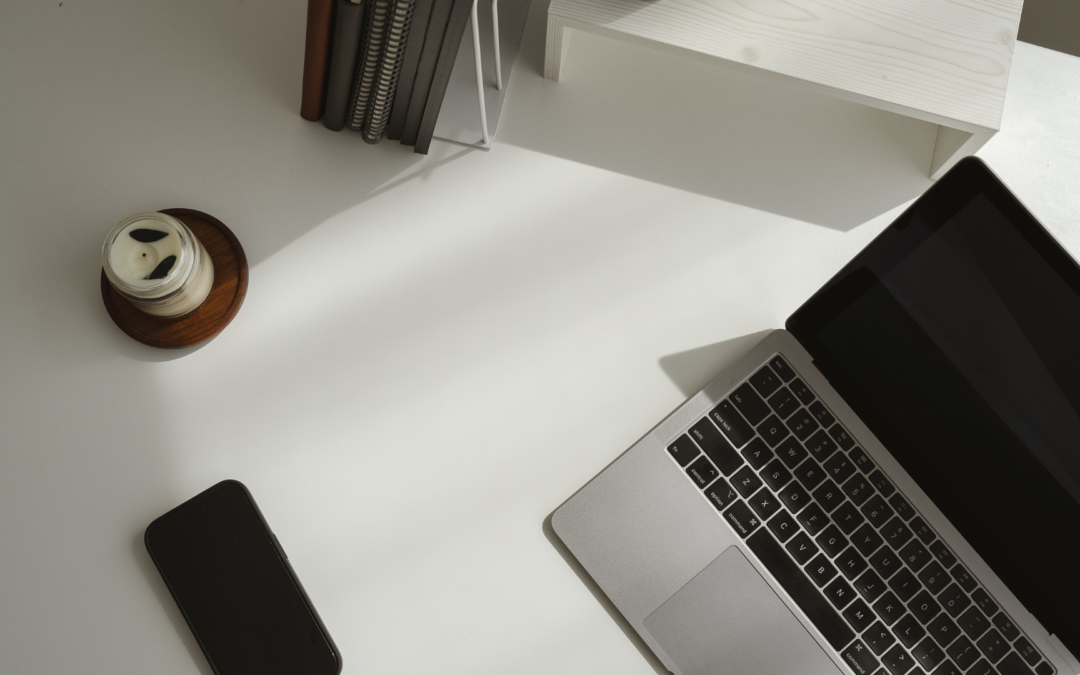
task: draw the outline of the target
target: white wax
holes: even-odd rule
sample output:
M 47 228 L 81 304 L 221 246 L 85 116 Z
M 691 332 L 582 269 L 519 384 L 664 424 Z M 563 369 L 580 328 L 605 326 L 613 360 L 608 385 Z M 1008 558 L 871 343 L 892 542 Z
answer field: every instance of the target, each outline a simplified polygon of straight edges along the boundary
M 161 279 L 151 280 L 147 278 L 168 256 L 174 256 L 173 264 L 164 279 L 176 274 L 180 268 L 179 261 L 182 245 L 179 235 L 171 224 L 161 220 L 138 220 L 125 227 L 115 239 L 109 252 L 110 264 L 115 274 L 123 281 L 133 286 L 149 286 L 161 283 Z M 141 242 L 131 234 L 137 230 L 166 233 L 164 237 L 152 242 Z
M 200 265 L 189 285 L 179 294 L 165 301 L 136 305 L 141 310 L 149 314 L 166 318 L 178 318 L 188 314 L 199 308 L 207 298 L 212 288 L 215 277 L 213 263 L 209 255 L 201 243 L 196 240 L 196 244 L 201 253 L 200 260 Z

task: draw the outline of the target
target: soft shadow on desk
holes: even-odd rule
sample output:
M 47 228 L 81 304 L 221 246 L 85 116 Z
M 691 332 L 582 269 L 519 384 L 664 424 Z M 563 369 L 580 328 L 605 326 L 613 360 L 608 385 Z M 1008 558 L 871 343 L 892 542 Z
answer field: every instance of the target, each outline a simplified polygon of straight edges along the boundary
M 592 594 L 597 601 L 624 633 L 658 675 L 672 675 L 642 639 L 559 538 L 552 528 L 551 521 L 553 514 L 549 514 L 544 520 L 542 525 L 544 534 L 552 546 L 574 572 L 582 583 Z
M 659 365 L 685 396 L 690 397 L 695 395 L 773 330 L 770 329 L 665 356 L 659 359 Z
M 191 657 L 194 664 L 202 675 L 214 675 L 212 670 L 179 609 L 151 559 L 145 547 L 143 531 L 134 536 L 132 543 L 132 551 L 140 570 L 156 596 L 163 610 L 167 616 Z
M 830 228 L 846 231 L 917 196 L 930 186 L 928 174 L 937 129 L 935 125 L 834 98 L 789 82 L 779 82 L 726 67 L 572 30 L 560 83 L 543 79 L 547 1 L 533 0 L 507 101 L 505 119 L 498 141 L 706 196 Z

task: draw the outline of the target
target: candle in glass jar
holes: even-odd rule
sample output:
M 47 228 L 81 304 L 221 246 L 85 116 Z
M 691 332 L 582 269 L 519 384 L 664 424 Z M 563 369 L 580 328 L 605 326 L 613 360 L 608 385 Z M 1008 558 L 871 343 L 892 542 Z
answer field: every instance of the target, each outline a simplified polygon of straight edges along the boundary
M 103 266 L 110 284 L 136 307 L 146 313 L 164 318 L 179 318 L 192 312 L 202 305 L 212 288 L 214 276 L 212 261 L 201 243 L 181 221 L 165 214 L 153 212 L 133 215 L 118 224 L 110 233 L 103 248 Z

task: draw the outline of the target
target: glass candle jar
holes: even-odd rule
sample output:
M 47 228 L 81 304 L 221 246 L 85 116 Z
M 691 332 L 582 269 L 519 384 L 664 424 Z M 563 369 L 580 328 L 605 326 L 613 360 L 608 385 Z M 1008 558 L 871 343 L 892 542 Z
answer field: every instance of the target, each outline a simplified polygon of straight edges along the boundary
M 102 252 L 102 263 L 107 279 L 115 290 L 143 312 L 157 317 L 173 319 L 187 315 L 199 308 L 209 295 L 214 279 L 213 262 L 203 246 L 186 225 L 174 217 L 159 212 L 145 212 L 129 216 L 114 227 L 107 236 Z

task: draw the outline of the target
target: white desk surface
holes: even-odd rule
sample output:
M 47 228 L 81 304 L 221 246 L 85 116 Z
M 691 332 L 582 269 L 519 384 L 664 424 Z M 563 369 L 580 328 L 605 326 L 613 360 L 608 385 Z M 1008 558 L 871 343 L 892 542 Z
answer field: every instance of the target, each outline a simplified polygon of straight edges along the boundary
M 155 517 L 224 477 L 248 484 L 343 653 L 346 673 L 643 673 L 654 669 L 545 534 L 544 520 L 559 504 L 801 302 L 926 187 L 935 126 L 600 37 L 576 35 L 574 49 L 592 52 L 570 63 L 560 84 L 541 79 L 546 2 L 534 0 L 499 142 L 490 153 L 437 142 L 425 159 L 392 142 L 371 146 L 298 117 L 306 2 L 295 0 L 163 3 L 11 0 L 0 11 L 0 674 L 210 673 L 142 546 L 142 530 Z M 165 353 L 133 342 L 112 325 L 98 295 L 99 247 L 108 228 L 133 211 L 180 206 L 201 209 L 227 222 L 245 245 L 251 266 L 248 300 L 230 328 L 201 349 Z M 1080 59 L 1018 43 L 1001 132 L 980 153 L 1075 255 L 1080 249 Z

